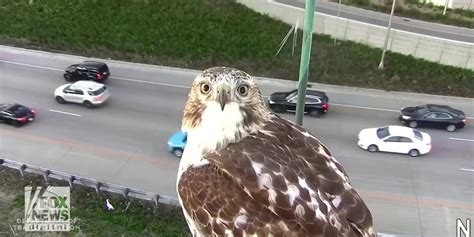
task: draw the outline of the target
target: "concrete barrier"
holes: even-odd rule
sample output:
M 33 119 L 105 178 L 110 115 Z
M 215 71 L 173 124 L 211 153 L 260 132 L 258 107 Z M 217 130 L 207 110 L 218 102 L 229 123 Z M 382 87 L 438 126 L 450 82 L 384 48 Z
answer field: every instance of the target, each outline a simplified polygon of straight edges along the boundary
M 469 43 L 445 39 L 394 29 L 392 28 L 389 39 L 388 50 L 438 63 L 467 69 L 474 70 L 474 43 Z M 314 22 L 314 33 L 329 35 L 338 39 L 353 41 L 378 48 L 383 48 L 387 28 L 375 25 L 337 17 L 321 13 L 316 12 Z M 260 13 L 282 21 L 288 24 L 294 25 L 297 20 L 299 21 L 299 28 L 302 29 L 304 20 L 304 9 L 299 8 L 267 0 L 238 0 L 236 1 Z

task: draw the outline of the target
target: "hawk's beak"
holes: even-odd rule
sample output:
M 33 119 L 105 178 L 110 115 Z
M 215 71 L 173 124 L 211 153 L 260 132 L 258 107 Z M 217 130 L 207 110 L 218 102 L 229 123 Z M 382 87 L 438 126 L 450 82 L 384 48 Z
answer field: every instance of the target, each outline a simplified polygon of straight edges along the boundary
M 226 84 L 222 84 L 217 87 L 218 97 L 218 101 L 220 104 L 222 112 L 223 111 L 225 107 L 225 106 L 229 100 L 230 94 L 230 86 Z

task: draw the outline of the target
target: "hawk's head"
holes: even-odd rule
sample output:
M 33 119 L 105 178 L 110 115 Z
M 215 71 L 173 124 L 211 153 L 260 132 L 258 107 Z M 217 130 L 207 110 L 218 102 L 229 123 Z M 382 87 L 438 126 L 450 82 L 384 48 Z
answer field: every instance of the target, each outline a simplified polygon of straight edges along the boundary
M 242 137 L 256 129 L 260 128 L 267 119 L 269 112 L 265 106 L 264 102 L 259 89 L 252 77 L 248 74 L 240 70 L 226 67 L 215 67 L 205 70 L 195 78 L 188 96 L 188 100 L 185 107 L 182 126 L 182 130 L 188 132 L 188 136 L 193 133 L 198 134 L 202 139 L 215 137 L 216 146 L 223 145 L 240 140 Z

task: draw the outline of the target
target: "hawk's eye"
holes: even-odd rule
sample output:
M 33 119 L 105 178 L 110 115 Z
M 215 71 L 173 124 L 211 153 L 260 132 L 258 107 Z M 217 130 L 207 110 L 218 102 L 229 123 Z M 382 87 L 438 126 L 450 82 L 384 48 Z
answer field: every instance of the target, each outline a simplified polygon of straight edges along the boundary
M 206 94 L 208 94 L 210 91 L 210 85 L 207 83 L 205 82 L 201 84 L 200 87 L 201 93 Z
M 239 94 L 239 95 L 244 96 L 246 96 L 248 93 L 248 86 L 246 85 L 243 85 L 239 86 L 237 90 Z

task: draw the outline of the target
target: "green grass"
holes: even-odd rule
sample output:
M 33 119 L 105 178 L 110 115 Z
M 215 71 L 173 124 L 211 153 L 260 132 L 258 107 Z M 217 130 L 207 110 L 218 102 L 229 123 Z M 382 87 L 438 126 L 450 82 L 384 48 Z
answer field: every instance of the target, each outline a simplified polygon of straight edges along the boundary
M 155 206 L 151 203 L 132 199 L 127 209 L 127 201 L 122 196 L 105 193 L 98 196 L 93 189 L 75 186 L 71 190 L 71 219 L 75 220 L 73 226 L 80 227 L 68 233 L 54 233 L 51 235 L 40 235 L 43 236 L 85 236 L 109 236 L 113 237 L 118 236 L 168 236 L 172 237 L 179 236 L 188 236 L 188 229 L 180 208 L 176 207 L 163 205 Z M 37 186 L 44 186 L 44 182 L 41 176 L 27 174 L 24 179 L 20 176 L 18 171 L 0 167 L 0 236 L 10 236 L 12 233 L 9 225 L 16 225 L 16 218 L 23 218 L 24 214 L 24 186 L 28 185 Z M 110 212 L 104 209 L 105 198 L 109 198 L 114 207 L 114 211 Z M 68 186 L 67 182 L 62 182 L 53 180 L 50 185 Z M 24 232 L 16 231 L 22 236 Z
M 411 18 L 426 21 L 468 28 L 474 28 L 474 11 L 462 9 L 448 9 L 445 15 L 443 15 L 444 6 L 435 6 L 431 3 L 425 4 L 418 2 L 418 0 L 409 0 L 404 4 L 400 4 L 398 1 L 394 11 L 394 14 L 398 16 Z M 390 14 L 391 11 L 392 1 L 390 0 L 385 1 L 385 4 L 369 0 L 342 0 L 342 4 L 364 8 L 370 10 L 378 11 Z M 333 2 L 338 2 L 338 0 L 330 0 Z
M 294 80 L 298 79 L 300 49 L 301 45 L 296 46 L 295 55 L 291 55 L 291 38 L 280 54 L 275 56 L 279 43 L 289 29 L 288 25 L 257 13 L 231 0 L 133 0 L 76 0 L 72 1 L 54 0 L 41 0 L 22 1 L 2 0 L 0 4 L 0 43 L 23 47 L 54 51 L 67 52 L 82 55 L 162 65 L 200 69 L 220 65 L 236 67 L 257 76 L 263 76 Z M 386 57 L 386 68 L 382 71 L 377 69 L 382 50 L 350 42 L 341 42 L 335 47 L 332 39 L 326 36 L 314 36 L 310 74 L 310 81 L 331 84 L 447 95 L 474 97 L 474 71 L 447 66 L 394 53 L 388 53 Z M 302 36 L 300 31 L 298 39 Z

